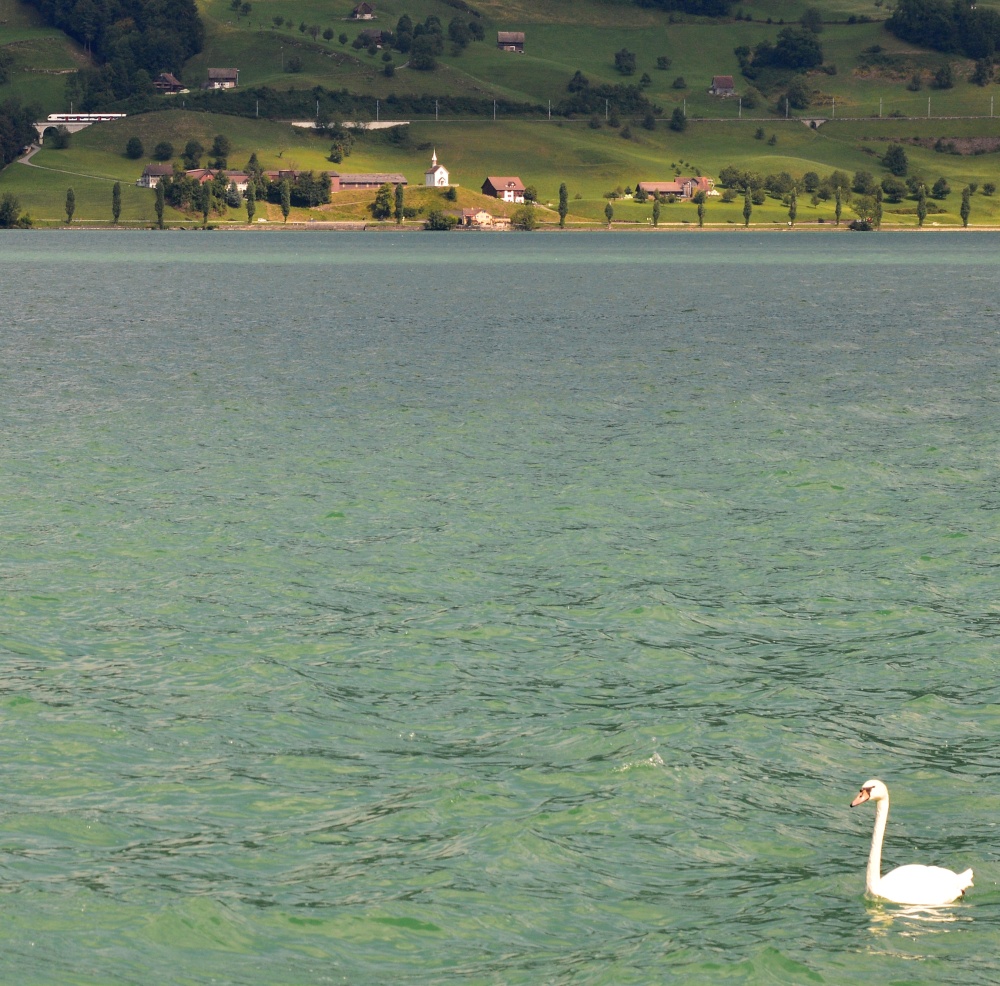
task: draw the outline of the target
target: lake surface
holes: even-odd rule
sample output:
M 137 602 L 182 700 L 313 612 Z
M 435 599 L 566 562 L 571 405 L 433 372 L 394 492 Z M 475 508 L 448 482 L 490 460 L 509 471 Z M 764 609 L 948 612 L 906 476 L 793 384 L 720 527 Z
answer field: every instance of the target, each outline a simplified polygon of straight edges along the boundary
M 52 232 L 0 234 L 0 510 L 0 760 L 0 981 L 32 984 L 307 984 L 996 983 L 1000 977 L 1000 579 L 999 234 L 466 235 Z M 873 810 L 847 807 L 863 780 L 876 776 L 894 793 L 883 866 L 919 861 L 975 871 L 975 886 L 958 906 L 920 914 L 863 898 Z

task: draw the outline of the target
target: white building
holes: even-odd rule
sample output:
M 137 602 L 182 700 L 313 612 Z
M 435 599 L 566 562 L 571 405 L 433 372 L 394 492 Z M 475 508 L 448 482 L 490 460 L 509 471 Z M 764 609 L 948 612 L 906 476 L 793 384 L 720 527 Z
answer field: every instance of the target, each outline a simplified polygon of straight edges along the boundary
M 438 163 L 437 155 L 435 150 L 432 157 L 431 166 L 425 173 L 425 186 L 432 187 L 447 187 L 450 183 L 448 170 Z

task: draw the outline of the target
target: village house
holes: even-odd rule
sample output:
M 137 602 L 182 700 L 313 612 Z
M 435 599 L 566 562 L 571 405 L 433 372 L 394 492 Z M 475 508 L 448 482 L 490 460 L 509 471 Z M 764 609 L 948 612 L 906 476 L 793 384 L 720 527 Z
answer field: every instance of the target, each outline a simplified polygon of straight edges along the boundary
M 658 195 L 662 198 L 671 195 L 681 199 L 690 200 L 700 191 L 711 197 L 719 194 L 714 188 L 714 180 L 703 176 L 698 177 L 679 177 L 671 181 L 651 181 L 639 182 L 637 187 L 650 196 Z
M 159 75 L 152 83 L 153 87 L 159 92 L 166 94 L 175 94 L 186 90 L 184 86 L 172 73 L 164 72 Z
M 137 186 L 152 189 L 156 188 L 162 178 L 173 176 L 173 168 L 171 164 L 147 164 L 142 174 L 136 183 Z
M 203 86 L 203 88 L 210 89 L 228 89 L 235 88 L 238 84 L 239 69 L 234 68 L 208 68 L 208 80 Z
M 353 20 L 370 20 L 375 18 L 375 9 L 374 5 L 367 2 L 362 2 L 353 8 L 351 16 Z
M 221 171 L 217 172 L 210 169 L 197 169 L 185 172 L 186 176 L 202 185 L 213 180 L 220 174 L 225 177 L 227 184 L 234 183 L 241 194 L 245 194 L 250 180 L 248 175 L 236 172 Z
M 512 52 L 524 53 L 525 39 L 525 32 L 497 32 L 497 46 L 499 50 Z
M 709 94 L 725 97 L 736 95 L 734 77 L 730 75 L 718 75 L 713 77 L 711 86 L 708 90 Z
M 525 186 L 519 177 L 501 177 L 491 176 L 486 179 L 482 186 L 482 194 L 508 202 L 517 203 L 524 203 Z
M 370 48 L 373 44 L 377 48 L 382 49 L 384 39 L 382 30 L 374 28 L 367 28 L 360 33 L 359 37 L 362 42 L 362 46 Z
M 482 228 L 488 228 L 493 226 L 495 222 L 494 217 L 489 213 L 483 209 L 469 208 L 461 210 L 458 216 L 461 225 L 465 227 Z
M 425 173 L 425 186 L 434 187 L 447 187 L 450 183 L 448 170 L 443 167 L 438 161 L 435 148 L 432 156 L 431 167 Z

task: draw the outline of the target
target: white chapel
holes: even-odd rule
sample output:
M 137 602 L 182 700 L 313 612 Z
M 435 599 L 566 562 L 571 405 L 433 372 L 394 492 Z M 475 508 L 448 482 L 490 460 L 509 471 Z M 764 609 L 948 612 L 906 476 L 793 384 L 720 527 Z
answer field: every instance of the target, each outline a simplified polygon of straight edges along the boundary
M 443 165 L 439 164 L 435 150 L 432 157 L 431 166 L 425 173 L 425 186 L 438 187 L 444 187 L 449 185 L 449 172 Z

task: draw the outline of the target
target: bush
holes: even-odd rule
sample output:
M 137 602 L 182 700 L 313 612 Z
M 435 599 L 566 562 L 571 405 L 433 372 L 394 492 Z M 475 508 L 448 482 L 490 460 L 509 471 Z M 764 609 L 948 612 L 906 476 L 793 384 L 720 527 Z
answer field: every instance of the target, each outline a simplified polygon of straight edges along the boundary
M 153 154 L 156 159 L 160 161 L 165 161 L 169 160 L 173 157 L 174 151 L 173 145 L 168 141 L 161 141 L 155 146 Z
M 144 145 L 138 136 L 131 136 L 126 144 L 125 151 L 126 156 L 131 159 L 136 160 L 144 156 Z
M 908 169 L 908 159 L 904 149 L 900 144 L 893 143 L 887 149 L 881 160 L 882 165 L 892 174 L 898 177 L 904 176 Z
M 636 70 L 636 55 L 624 47 L 614 54 L 615 68 L 623 75 L 632 75 Z
M 656 59 L 656 68 L 659 70 L 669 70 L 672 64 L 672 61 L 669 57 L 660 55 Z
M 933 185 L 931 191 L 931 195 L 937 199 L 944 199 L 950 194 L 951 190 L 950 185 L 944 177 L 940 177 Z
M 512 226 L 517 229 L 525 231 L 532 231 L 538 228 L 539 222 L 534 207 L 530 205 L 524 205 L 513 213 L 511 220 Z
M 680 90 L 683 90 L 687 88 L 687 83 L 683 76 L 678 76 L 673 80 L 672 84 L 672 88 Z
M 687 120 L 681 107 L 675 107 L 672 114 L 669 124 L 670 128 L 677 132 L 683 132 L 686 128 L 687 124 Z
M 458 221 L 456 217 L 446 214 L 439 210 L 433 210 L 428 215 L 425 225 L 425 229 L 436 231 L 450 231 L 456 226 Z

